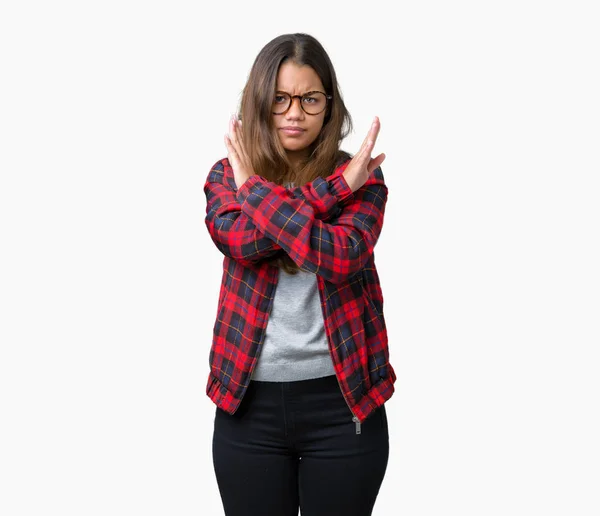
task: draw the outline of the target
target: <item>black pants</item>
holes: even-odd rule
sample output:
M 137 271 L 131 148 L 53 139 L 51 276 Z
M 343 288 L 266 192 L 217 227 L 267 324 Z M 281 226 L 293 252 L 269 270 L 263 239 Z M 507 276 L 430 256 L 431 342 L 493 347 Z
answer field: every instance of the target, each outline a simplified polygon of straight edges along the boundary
M 384 405 L 373 413 L 361 424 L 361 433 L 357 434 L 350 410 L 342 394 L 336 377 L 333 375 L 310 380 L 286 382 L 264 382 L 252 381 L 236 413 L 231 415 L 216 407 L 212 452 L 215 473 L 226 516 L 297 516 L 300 507 L 302 516 L 370 516 L 386 471 L 389 454 L 388 424 Z

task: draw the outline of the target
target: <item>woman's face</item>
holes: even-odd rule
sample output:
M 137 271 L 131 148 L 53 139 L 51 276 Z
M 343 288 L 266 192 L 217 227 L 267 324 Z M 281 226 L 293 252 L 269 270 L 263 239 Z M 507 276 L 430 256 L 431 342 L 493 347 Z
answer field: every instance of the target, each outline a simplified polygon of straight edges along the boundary
M 279 138 L 293 164 L 299 159 L 307 157 L 309 151 L 308 147 L 316 140 L 323 126 L 326 110 L 316 115 L 310 115 L 304 112 L 300 105 L 300 98 L 294 98 L 288 111 L 282 114 L 272 114 L 273 122 Z M 307 65 L 299 66 L 292 62 L 288 61 L 281 65 L 278 73 L 276 91 L 286 92 L 290 95 L 302 95 L 307 92 L 312 91 L 325 92 L 322 82 L 314 69 Z M 286 132 L 282 129 L 289 126 L 298 127 L 304 130 L 299 133 L 291 134 Z

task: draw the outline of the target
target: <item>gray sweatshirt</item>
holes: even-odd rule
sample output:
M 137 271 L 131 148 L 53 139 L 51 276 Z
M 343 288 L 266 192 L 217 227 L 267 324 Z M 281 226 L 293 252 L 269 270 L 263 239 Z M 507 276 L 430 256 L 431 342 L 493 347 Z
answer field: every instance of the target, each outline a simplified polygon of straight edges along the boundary
M 261 351 L 253 372 L 252 380 L 263 381 L 293 381 L 316 378 L 335 374 L 328 346 L 316 277 L 314 273 L 300 271 L 295 275 L 289 274 L 280 268 L 278 281 L 271 311 L 269 316 Z

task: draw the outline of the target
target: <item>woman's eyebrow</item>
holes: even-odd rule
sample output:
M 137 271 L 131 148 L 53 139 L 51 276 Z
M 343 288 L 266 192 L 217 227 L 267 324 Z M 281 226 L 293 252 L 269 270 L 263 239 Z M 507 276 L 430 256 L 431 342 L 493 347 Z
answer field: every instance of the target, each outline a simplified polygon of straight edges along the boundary
M 317 91 L 321 91 L 317 88 L 310 88 L 312 89 L 307 89 L 303 94 L 310 92 Z M 282 89 L 278 89 L 275 91 L 279 92 L 288 93 L 289 95 L 289 91 Z

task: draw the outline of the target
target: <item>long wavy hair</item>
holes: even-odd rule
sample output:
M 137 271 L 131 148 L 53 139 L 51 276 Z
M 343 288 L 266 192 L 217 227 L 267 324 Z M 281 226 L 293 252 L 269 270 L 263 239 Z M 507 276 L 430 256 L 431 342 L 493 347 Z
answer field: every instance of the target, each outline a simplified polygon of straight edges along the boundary
M 352 119 L 343 101 L 333 65 L 323 46 L 313 37 L 303 32 L 278 36 L 265 45 L 255 59 L 243 91 L 237 115 L 243 121 L 242 131 L 252 169 L 268 180 L 281 185 L 291 182 L 300 187 L 318 177 L 327 177 L 351 155 L 340 149 L 341 142 L 353 129 Z M 280 66 L 287 60 L 300 66 L 308 65 L 317 73 L 327 94 L 333 96 L 327 107 L 323 126 L 318 137 L 310 146 L 308 159 L 304 160 L 294 169 L 277 134 L 272 117 L 272 106 Z M 283 250 L 267 260 L 273 265 L 281 267 L 291 274 L 296 274 L 299 268 Z

